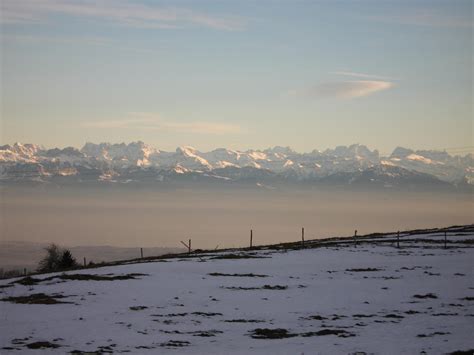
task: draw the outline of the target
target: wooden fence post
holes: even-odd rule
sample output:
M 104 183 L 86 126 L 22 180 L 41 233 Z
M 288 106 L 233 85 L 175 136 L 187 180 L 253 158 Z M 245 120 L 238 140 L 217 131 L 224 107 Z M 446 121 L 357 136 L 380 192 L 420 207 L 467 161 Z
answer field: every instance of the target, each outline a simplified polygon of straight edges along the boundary
M 28 269 L 24 268 L 24 276 L 28 275 L 27 274 L 27 270 Z
M 86 266 L 86 257 L 83 258 L 83 264 L 85 268 Z
M 140 248 L 141 256 L 142 260 L 143 258 L 143 248 Z
M 253 244 L 253 231 L 251 228 L 250 233 L 250 248 L 252 248 Z
M 398 231 L 397 234 L 397 248 L 399 248 L 399 241 L 400 235 L 400 231 Z
M 357 230 L 355 230 L 354 235 L 354 245 L 357 246 Z
M 186 242 L 180 241 L 188 250 L 188 254 L 192 253 L 191 252 L 191 239 L 189 239 L 188 244 L 184 243 Z
M 305 243 L 304 234 L 304 227 L 302 227 L 302 247 L 304 248 Z

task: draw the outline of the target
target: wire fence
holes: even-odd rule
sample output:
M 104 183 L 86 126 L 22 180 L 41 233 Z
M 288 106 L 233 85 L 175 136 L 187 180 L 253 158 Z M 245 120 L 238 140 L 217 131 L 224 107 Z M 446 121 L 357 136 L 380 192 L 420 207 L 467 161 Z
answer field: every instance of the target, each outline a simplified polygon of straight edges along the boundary
M 202 257 L 208 255 L 214 255 L 218 253 L 233 252 L 245 253 L 249 251 L 253 252 L 261 250 L 270 251 L 282 251 L 336 247 L 347 247 L 358 248 L 370 245 L 391 247 L 399 250 L 412 248 L 439 249 L 470 248 L 474 247 L 474 224 L 470 225 L 454 226 L 445 228 L 423 229 L 361 235 L 355 230 L 352 236 L 347 236 L 317 239 L 305 239 L 305 227 L 301 228 L 301 234 L 299 240 L 275 244 L 258 245 L 254 228 L 250 229 L 248 246 L 237 248 L 192 249 L 192 239 L 188 238 L 188 243 L 180 241 L 187 249 L 181 253 L 175 253 L 160 255 L 146 255 L 146 248 L 137 248 L 137 258 L 107 262 L 94 262 L 83 257 L 83 264 L 79 268 L 83 269 L 143 262 L 149 262 L 177 258 Z M 6 271 L 0 268 L 0 279 L 11 278 L 39 274 L 34 270 L 29 270 L 25 267 Z

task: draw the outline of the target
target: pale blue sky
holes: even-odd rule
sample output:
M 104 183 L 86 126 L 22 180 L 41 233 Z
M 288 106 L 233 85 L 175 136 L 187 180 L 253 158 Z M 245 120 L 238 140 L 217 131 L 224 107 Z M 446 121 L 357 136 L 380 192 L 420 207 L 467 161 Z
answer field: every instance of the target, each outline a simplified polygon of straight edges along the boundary
M 286 145 L 303 152 L 359 142 L 388 153 L 397 145 L 418 148 L 441 148 L 473 145 L 472 96 L 473 38 L 473 1 L 355 1 L 133 1 L 1 0 L 1 37 L 2 143 L 29 142 L 52 146 L 81 146 L 86 142 L 114 142 L 142 140 L 159 148 L 171 150 L 180 145 L 191 145 L 203 150 L 221 147 L 241 149 Z

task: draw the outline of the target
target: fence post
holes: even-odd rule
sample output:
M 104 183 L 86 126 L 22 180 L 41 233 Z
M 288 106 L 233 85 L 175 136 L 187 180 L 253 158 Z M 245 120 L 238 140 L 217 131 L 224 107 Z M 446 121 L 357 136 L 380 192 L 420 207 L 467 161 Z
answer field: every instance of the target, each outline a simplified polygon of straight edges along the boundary
M 84 257 L 83 260 L 84 267 L 86 267 L 86 257 Z
M 143 248 L 140 248 L 141 256 L 142 260 L 143 258 Z
M 185 242 L 181 241 L 179 242 L 182 244 L 188 249 L 188 254 L 192 253 L 191 252 L 191 240 L 190 238 L 187 245 Z
M 399 248 L 399 241 L 400 235 L 400 231 L 398 231 L 397 234 L 397 248 Z
M 444 235 L 444 247 L 446 250 L 447 246 L 447 233 L 445 230 Z
M 302 247 L 304 248 L 305 243 L 304 234 L 304 227 L 302 227 Z
M 24 276 L 28 275 L 27 274 L 27 270 L 28 269 L 24 268 Z
M 355 230 L 354 235 L 353 239 L 354 237 L 354 245 L 357 246 L 357 230 Z
M 250 233 L 250 248 L 252 248 L 253 244 L 253 231 L 251 228 Z

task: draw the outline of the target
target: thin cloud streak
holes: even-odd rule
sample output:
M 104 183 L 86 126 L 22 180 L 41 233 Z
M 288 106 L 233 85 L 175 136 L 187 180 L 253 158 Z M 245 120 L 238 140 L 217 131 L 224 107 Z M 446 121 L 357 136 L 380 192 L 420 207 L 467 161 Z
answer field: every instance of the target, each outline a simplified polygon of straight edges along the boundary
M 122 129 L 147 130 L 170 131 L 178 133 L 189 133 L 215 135 L 232 134 L 239 133 L 241 130 L 240 126 L 233 124 L 213 122 L 200 121 L 184 122 L 180 122 L 165 120 L 157 115 L 146 113 L 130 113 L 135 117 L 130 119 L 116 120 L 110 120 L 92 121 L 83 123 L 80 127 L 91 129 Z
M 362 80 L 358 81 L 350 81 L 326 83 L 315 86 L 309 90 L 309 95 L 316 97 L 331 97 L 345 99 L 349 99 L 363 97 L 371 95 L 377 92 L 389 89 L 393 87 L 393 83 L 386 81 L 377 81 Z
M 395 80 L 397 79 L 385 76 L 384 76 L 369 74 L 357 72 L 347 71 L 333 71 L 335 72 L 330 72 L 330 74 L 353 77 L 363 78 L 372 79 L 391 80 Z
M 240 17 L 224 15 L 211 15 L 184 8 L 168 8 L 153 6 L 122 0 L 103 0 L 99 2 L 87 0 L 81 2 L 69 0 L 44 0 L 40 1 L 28 0 L 2 0 L 0 21 L 5 24 L 33 24 L 46 23 L 50 15 L 59 14 L 80 17 L 95 18 L 125 26 L 141 28 L 171 29 L 189 26 L 196 26 L 228 31 L 244 30 L 246 21 Z
M 310 98 L 324 98 L 347 99 L 359 98 L 369 96 L 381 91 L 388 90 L 394 86 L 393 82 L 377 80 L 359 80 L 355 81 L 346 81 L 322 83 L 311 87 L 298 90 L 293 90 L 288 93 L 288 96 Z

